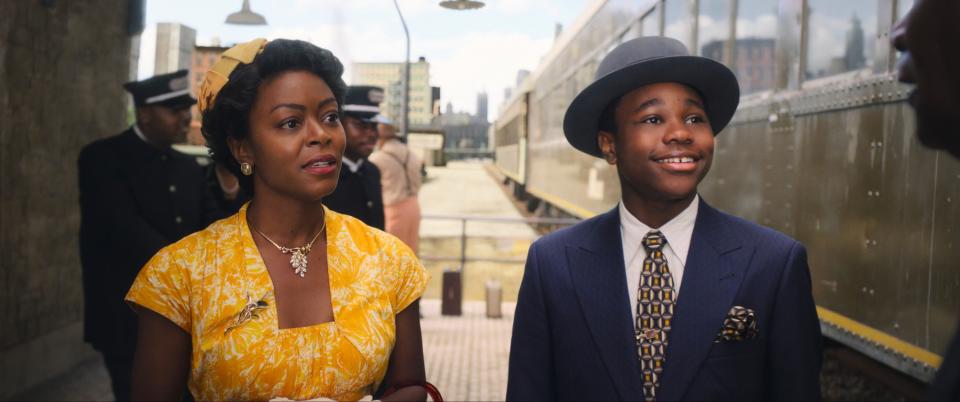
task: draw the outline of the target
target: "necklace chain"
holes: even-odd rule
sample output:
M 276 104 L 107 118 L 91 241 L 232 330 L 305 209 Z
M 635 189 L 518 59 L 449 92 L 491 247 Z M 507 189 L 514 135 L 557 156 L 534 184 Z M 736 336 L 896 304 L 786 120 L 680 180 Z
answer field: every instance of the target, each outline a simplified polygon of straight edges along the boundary
M 290 262 L 295 274 L 303 278 L 307 270 L 307 254 L 310 252 L 313 245 L 319 237 L 324 231 L 326 223 L 324 215 L 324 220 L 320 229 L 312 239 L 304 246 L 291 248 L 282 246 L 276 243 L 262 232 L 254 228 L 254 230 L 275 247 L 283 254 L 291 254 Z

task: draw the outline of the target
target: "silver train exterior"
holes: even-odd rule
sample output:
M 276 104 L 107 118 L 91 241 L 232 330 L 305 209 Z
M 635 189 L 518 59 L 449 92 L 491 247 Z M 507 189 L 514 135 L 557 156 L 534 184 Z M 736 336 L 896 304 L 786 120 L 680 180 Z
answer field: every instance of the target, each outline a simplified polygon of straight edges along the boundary
M 599 60 L 617 43 L 642 35 L 665 35 L 680 39 L 698 54 L 722 61 L 736 71 L 743 89 L 741 104 L 731 124 L 718 136 L 714 166 L 700 188 L 702 196 L 716 207 L 793 236 L 807 245 L 815 298 L 824 334 L 920 380 L 930 381 L 955 330 L 960 308 L 960 243 L 955 229 L 960 217 L 960 163 L 946 154 L 922 148 L 915 137 L 913 115 L 905 101 L 909 88 L 896 82 L 894 68 L 899 54 L 888 45 L 891 26 L 913 3 L 905 0 L 599 0 L 591 3 L 575 24 L 560 36 L 536 69 L 505 103 L 495 124 L 496 163 L 518 196 L 528 200 L 528 207 L 548 215 L 569 215 L 585 218 L 613 208 L 620 198 L 615 168 L 576 151 L 566 143 L 561 126 L 565 109 L 577 92 L 591 82 Z

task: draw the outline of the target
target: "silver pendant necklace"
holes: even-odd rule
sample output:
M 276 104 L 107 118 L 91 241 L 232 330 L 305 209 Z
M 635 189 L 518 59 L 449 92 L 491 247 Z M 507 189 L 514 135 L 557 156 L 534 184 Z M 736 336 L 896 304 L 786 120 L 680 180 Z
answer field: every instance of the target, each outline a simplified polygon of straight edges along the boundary
M 283 254 L 291 254 L 290 262 L 295 274 L 303 278 L 307 270 L 307 254 L 310 252 L 313 245 L 325 228 L 325 215 L 324 217 L 324 221 L 320 229 L 315 236 L 311 239 L 309 243 L 303 246 L 290 248 L 281 246 L 268 237 L 260 231 L 254 228 L 254 230 L 275 247 Z

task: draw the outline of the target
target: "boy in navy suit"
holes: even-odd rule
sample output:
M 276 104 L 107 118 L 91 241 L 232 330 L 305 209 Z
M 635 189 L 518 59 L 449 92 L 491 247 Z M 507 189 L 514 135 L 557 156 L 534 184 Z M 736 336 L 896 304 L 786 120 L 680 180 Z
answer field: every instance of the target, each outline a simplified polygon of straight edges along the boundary
M 597 78 L 574 99 L 564 117 L 564 133 L 573 147 L 617 166 L 623 200 L 615 209 L 536 241 L 529 252 L 515 315 L 507 392 L 507 400 L 818 400 L 822 342 L 803 245 L 782 234 L 713 209 L 697 195 L 697 186 L 709 171 L 714 151 L 714 136 L 730 121 L 739 101 L 739 86 L 733 73 L 719 62 L 689 55 L 680 41 L 662 37 L 643 37 L 623 43 L 606 56 L 598 68 Z

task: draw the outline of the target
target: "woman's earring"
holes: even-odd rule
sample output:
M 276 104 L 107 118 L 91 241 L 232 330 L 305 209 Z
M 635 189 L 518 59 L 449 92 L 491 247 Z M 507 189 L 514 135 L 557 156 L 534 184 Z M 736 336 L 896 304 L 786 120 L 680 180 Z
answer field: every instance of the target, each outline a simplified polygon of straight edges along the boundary
M 253 174 L 253 167 L 250 163 L 244 162 L 240 164 L 240 167 L 241 173 L 246 176 L 249 176 Z

